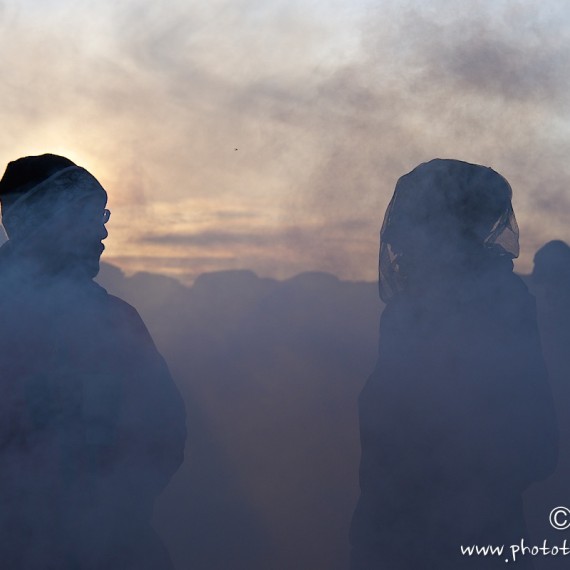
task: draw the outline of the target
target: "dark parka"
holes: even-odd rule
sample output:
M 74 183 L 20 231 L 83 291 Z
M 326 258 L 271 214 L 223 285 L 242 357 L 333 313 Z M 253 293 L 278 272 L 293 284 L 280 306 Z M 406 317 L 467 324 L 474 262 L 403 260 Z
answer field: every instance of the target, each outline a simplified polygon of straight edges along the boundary
M 380 294 L 387 304 L 381 317 L 378 361 L 359 399 L 361 446 L 360 483 L 361 493 L 351 525 L 351 570 L 457 570 L 461 568 L 503 568 L 511 545 L 528 538 L 521 494 L 534 482 L 545 478 L 554 469 L 557 455 L 557 430 L 554 409 L 538 332 L 535 301 L 519 277 L 514 275 L 512 258 L 518 254 L 518 231 L 511 204 L 511 190 L 506 180 L 492 169 L 459 161 L 434 159 L 399 179 L 382 227 L 380 255 Z M 461 546 L 505 545 L 506 556 L 462 556 Z M 530 556 L 517 560 L 517 568 L 531 568 Z
M 153 503 L 182 462 L 186 435 L 184 404 L 164 362 L 136 310 L 91 281 L 46 274 L 21 259 L 8 241 L 0 250 L 0 558 L 4 567 L 13 570 L 79 569 L 164 570 L 171 567 L 168 555 L 150 525 Z

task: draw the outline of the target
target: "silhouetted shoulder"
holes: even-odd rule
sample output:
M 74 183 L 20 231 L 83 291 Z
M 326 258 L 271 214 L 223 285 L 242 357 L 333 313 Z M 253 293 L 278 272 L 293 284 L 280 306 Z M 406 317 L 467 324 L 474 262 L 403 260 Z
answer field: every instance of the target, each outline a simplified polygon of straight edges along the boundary
M 497 299 L 500 303 L 499 308 L 502 314 L 512 319 L 516 322 L 528 322 L 532 323 L 532 329 L 536 328 L 536 313 L 537 313 L 535 296 L 530 292 L 524 281 L 517 274 L 511 273 L 505 276 L 501 284 L 501 289 Z
M 534 302 L 534 296 L 530 292 L 528 287 L 521 277 L 514 273 L 510 273 L 507 280 L 508 285 L 512 288 L 513 293 L 520 295 L 522 297 L 526 297 Z
M 154 347 L 154 342 L 145 324 L 137 310 L 131 305 L 122 299 L 113 295 L 108 294 L 108 302 L 113 320 L 117 322 L 121 328 L 130 330 L 134 336 L 146 342 Z
M 142 327 L 146 329 L 146 328 L 137 310 L 131 305 L 122 299 L 114 295 L 108 294 L 108 301 L 112 310 L 116 311 L 117 315 L 121 316 L 128 320 L 138 321 Z

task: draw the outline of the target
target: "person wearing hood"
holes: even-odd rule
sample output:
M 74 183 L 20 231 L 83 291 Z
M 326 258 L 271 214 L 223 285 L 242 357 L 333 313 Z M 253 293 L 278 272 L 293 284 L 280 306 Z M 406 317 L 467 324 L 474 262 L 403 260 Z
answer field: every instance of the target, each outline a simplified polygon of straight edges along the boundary
M 456 160 L 437 159 L 424 163 L 399 179 L 384 219 L 380 237 L 379 284 L 381 298 L 386 304 L 380 323 L 379 353 L 376 365 L 359 398 L 361 446 L 360 495 L 351 525 L 351 570 L 377 570 L 381 568 L 403 570 L 479 568 L 504 567 L 510 545 L 528 539 L 523 512 L 522 491 L 554 470 L 557 454 L 557 431 L 555 415 L 537 328 L 535 302 L 520 278 L 513 273 L 513 260 L 518 254 L 518 230 L 511 203 L 511 189 L 507 181 L 493 169 Z M 504 545 L 504 556 L 462 554 L 461 547 Z M 516 559 L 518 569 L 533 567 L 529 555 Z
M 153 503 L 183 461 L 186 433 L 184 404 L 164 362 L 136 310 L 95 283 L 110 214 L 105 190 L 87 170 L 58 155 L 28 156 L 9 163 L 0 183 L 1 218 L 9 240 L 0 249 L 0 557 L 3 566 L 12 570 L 114 570 L 166 570 L 172 567 L 169 555 L 151 526 Z

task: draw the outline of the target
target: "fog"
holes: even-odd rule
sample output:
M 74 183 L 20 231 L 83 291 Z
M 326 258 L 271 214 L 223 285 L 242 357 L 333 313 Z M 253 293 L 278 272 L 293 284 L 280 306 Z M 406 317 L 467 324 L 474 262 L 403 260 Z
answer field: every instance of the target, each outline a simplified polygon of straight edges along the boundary
M 356 398 L 375 360 L 379 303 L 376 284 L 343 282 L 329 274 L 307 273 L 286 281 L 262 279 L 251 272 L 232 272 L 202 275 L 190 289 L 164 277 L 142 273 L 129 278 L 111 266 L 104 266 L 98 281 L 138 306 L 170 368 L 187 404 L 189 437 L 185 462 L 157 503 L 155 523 L 178 568 L 337 568 L 348 567 L 348 529 L 358 492 L 358 462 L 359 452 Z
M 414 530 L 400 527 L 384 540 L 408 554 L 410 567 L 417 567 L 421 545 L 440 544 L 433 532 L 417 541 L 421 524 L 433 531 L 435 513 L 453 541 L 462 528 L 448 528 L 461 506 L 471 509 L 482 540 L 515 540 L 528 524 L 530 541 L 554 537 L 544 518 L 551 503 L 570 504 L 565 488 L 568 467 L 561 459 L 555 467 L 557 419 L 562 458 L 568 443 L 566 401 L 566 272 L 551 270 L 566 263 L 564 244 L 550 245 L 532 263 L 535 253 L 551 239 L 569 241 L 568 93 L 569 31 L 566 2 L 476 0 L 460 10 L 450 0 L 314 1 L 216 0 L 203 5 L 174 0 L 157 3 L 103 0 L 93 5 L 65 0 L 0 2 L 0 42 L 5 64 L 2 84 L 0 160 L 55 151 L 95 173 L 109 197 L 110 218 L 104 254 L 99 283 L 139 310 L 171 372 L 174 383 L 136 316 L 93 286 L 93 305 L 82 303 L 72 286 L 45 287 L 37 280 L 23 321 L 10 301 L 21 292 L 9 282 L 5 303 L 4 356 L 9 362 L 24 345 L 25 367 L 52 363 L 52 345 L 60 334 L 95 369 L 118 362 L 138 352 L 120 335 L 132 324 L 146 356 L 130 360 L 145 382 L 161 384 L 135 398 L 129 419 L 149 441 L 153 459 L 141 467 L 145 500 L 158 495 L 154 523 L 178 569 L 339 570 L 348 566 L 367 539 L 351 521 L 359 499 L 359 467 L 362 433 L 371 435 L 372 460 L 364 453 L 364 488 L 386 433 L 399 453 L 377 477 L 409 501 L 418 474 L 433 472 L 440 490 L 456 474 L 464 485 L 449 491 L 448 512 L 424 508 Z M 378 296 L 378 233 L 399 176 L 437 156 L 487 165 L 508 179 L 521 238 L 516 248 L 496 240 L 491 226 L 486 244 L 505 248 L 500 261 L 490 267 L 461 240 L 484 230 L 441 218 L 445 200 L 419 204 L 398 247 L 384 249 L 384 267 L 391 267 L 404 250 L 403 271 L 379 285 L 390 308 L 390 291 L 411 282 L 410 305 L 386 312 Z M 509 531 L 485 535 L 493 498 L 503 505 Z M 127 312 L 115 331 L 94 307 L 117 303 Z M 92 349 L 89 322 L 110 332 L 101 351 Z M 187 410 L 188 441 L 180 470 L 183 423 L 178 389 Z M 520 248 L 515 267 L 536 294 L 538 310 L 509 264 Z M 47 413 L 33 386 L 30 400 L 36 419 Z M 134 462 L 118 473 L 127 498 Z M 110 414 L 120 397 L 111 391 L 100 396 Z M 86 320 L 66 321 L 70 307 L 87 311 Z M 518 235 L 507 208 L 498 225 Z M 359 397 L 368 378 L 389 378 Z M 418 505 L 442 498 L 425 491 Z M 166 449 L 162 463 L 156 448 L 160 439 Z M 41 249 L 54 262 L 50 240 Z M 427 441 L 437 433 L 450 445 Z M 465 211 L 481 213 L 477 199 Z M 389 331 L 378 335 L 380 317 Z M 430 215 L 434 224 L 418 229 Z
M 189 417 L 189 437 L 185 463 L 156 504 L 155 524 L 179 568 L 266 568 L 347 569 L 349 556 L 348 530 L 358 496 L 358 465 L 360 454 L 357 400 L 377 356 L 378 320 L 384 305 L 378 298 L 376 282 L 342 282 L 330 274 L 307 273 L 286 281 L 259 278 L 253 272 L 226 272 L 202 275 L 190 289 L 164 276 L 140 273 L 129 278 L 112 266 L 104 265 L 99 280 L 109 291 L 120 295 L 139 308 L 184 395 Z M 531 275 L 522 277 L 537 296 L 543 345 L 560 424 L 561 458 L 569 444 L 565 390 L 566 314 L 544 289 L 546 282 Z M 542 483 L 535 485 L 525 496 L 532 545 L 546 539 L 558 545 L 561 533 L 550 530 L 545 512 L 567 496 L 567 461 L 561 461 L 557 471 Z M 536 568 L 554 568 L 565 563 L 565 558 L 534 559 Z M 544 267 L 562 268 L 562 262 L 547 258 Z

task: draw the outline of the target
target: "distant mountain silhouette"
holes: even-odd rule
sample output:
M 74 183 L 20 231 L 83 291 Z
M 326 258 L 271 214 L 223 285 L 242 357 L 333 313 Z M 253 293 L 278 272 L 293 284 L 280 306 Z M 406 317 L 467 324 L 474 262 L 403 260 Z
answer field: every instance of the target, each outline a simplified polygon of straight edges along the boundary
M 348 530 L 358 491 L 359 442 L 356 400 L 376 358 L 378 320 L 380 309 L 376 283 L 344 282 L 327 273 L 309 272 L 284 281 L 260 278 L 250 271 L 226 271 L 201 275 L 190 288 L 173 279 L 143 272 L 127 277 L 116 267 L 103 264 L 98 280 L 108 291 L 122 297 L 137 308 L 166 359 L 186 401 L 189 419 L 189 442 L 186 461 L 157 504 L 156 524 L 179 570 L 200 570 L 344 570 L 348 565 Z

